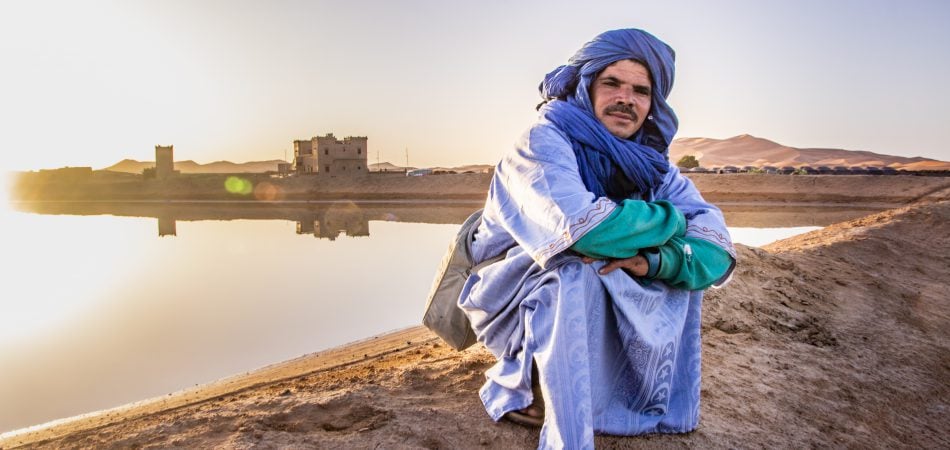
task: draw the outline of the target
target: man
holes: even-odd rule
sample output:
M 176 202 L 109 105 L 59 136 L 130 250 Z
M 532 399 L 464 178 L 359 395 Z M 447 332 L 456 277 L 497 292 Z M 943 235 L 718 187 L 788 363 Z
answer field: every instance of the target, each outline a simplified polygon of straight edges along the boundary
M 700 369 L 700 311 L 703 288 L 725 282 L 735 265 L 735 254 L 720 210 L 704 201 L 695 188 L 668 160 L 668 147 L 677 129 L 677 118 L 666 101 L 673 83 L 673 50 L 645 31 L 630 29 L 605 32 L 583 46 L 567 63 L 548 74 L 541 85 L 540 117 L 497 167 L 471 251 L 476 263 L 503 253 L 505 257 L 469 276 L 459 301 L 478 337 L 499 360 L 487 373 L 480 397 L 493 420 L 505 418 L 527 425 L 542 425 L 539 447 L 592 448 L 594 433 L 626 435 L 689 432 L 698 424 Z

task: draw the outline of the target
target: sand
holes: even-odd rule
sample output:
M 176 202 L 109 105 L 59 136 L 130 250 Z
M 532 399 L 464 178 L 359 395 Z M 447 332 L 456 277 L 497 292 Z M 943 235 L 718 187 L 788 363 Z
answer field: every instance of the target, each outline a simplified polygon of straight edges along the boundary
M 880 154 L 867 151 L 824 148 L 797 148 L 783 145 L 767 139 L 744 134 L 726 139 L 698 138 L 679 138 L 674 140 L 669 148 L 671 161 L 679 161 L 684 155 L 691 155 L 697 158 L 702 166 L 707 168 L 731 165 L 741 167 L 748 165 L 761 167 L 766 166 L 780 167 L 785 166 L 799 167 L 805 165 L 814 167 L 825 166 L 864 166 L 891 167 L 897 169 L 943 171 L 950 170 L 950 162 L 942 161 L 919 157 L 908 157 Z
M 905 448 L 950 448 L 950 433 L 946 426 L 950 405 L 950 270 L 950 201 L 919 203 L 836 224 L 759 249 L 739 246 L 740 265 L 732 283 L 723 289 L 709 291 L 704 302 L 702 417 L 698 430 L 684 435 L 635 437 L 597 436 L 597 448 L 695 447 L 708 448 L 900 447 Z M 151 447 L 224 448 L 534 448 L 538 431 L 489 420 L 476 394 L 493 357 L 479 344 L 461 353 L 450 349 L 425 330 L 417 327 L 268 367 L 246 375 L 0 440 L 0 449 L 34 446 L 54 448 Z

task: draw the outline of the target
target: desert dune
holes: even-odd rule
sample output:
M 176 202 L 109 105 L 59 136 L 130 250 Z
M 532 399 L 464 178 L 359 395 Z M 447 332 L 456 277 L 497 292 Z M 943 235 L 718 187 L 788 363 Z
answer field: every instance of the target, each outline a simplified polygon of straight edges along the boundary
M 675 162 L 685 155 L 694 155 L 703 167 L 710 167 L 730 165 L 740 167 L 748 165 L 755 166 L 792 166 L 797 167 L 805 165 L 818 166 L 884 166 L 909 170 L 950 170 L 950 162 L 940 161 L 919 157 L 905 157 L 882 154 L 859 150 L 849 150 L 830 148 L 797 148 L 784 145 L 764 138 L 744 134 L 726 139 L 698 138 L 681 138 L 674 140 L 670 147 L 670 160 Z

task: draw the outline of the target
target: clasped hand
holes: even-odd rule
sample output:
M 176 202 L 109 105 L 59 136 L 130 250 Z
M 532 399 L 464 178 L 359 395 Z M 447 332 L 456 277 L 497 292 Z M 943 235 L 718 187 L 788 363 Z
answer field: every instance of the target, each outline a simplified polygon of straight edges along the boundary
M 647 276 L 649 268 L 649 264 L 646 258 L 640 255 L 629 258 L 608 260 L 608 263 L 599 270 L 600 275 L 605 275 L 619 268 L 625 270 L 628 274 L 639 277 Z M 581 259 L 585 264 L 589 264 L 597 260 L 583 255 Z

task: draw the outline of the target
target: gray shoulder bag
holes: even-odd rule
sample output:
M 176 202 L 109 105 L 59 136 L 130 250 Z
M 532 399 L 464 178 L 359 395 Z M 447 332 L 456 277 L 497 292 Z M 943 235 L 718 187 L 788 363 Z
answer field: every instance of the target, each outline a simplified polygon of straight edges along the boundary
M 482 210 L 478 210 L 466 219 L 454 240 L 450 244 L 434 280 L 429 295 L 422 323 L 440 337 L 449 345 L 457 350 L 463 350 L 476 342 L 476 337 L 465 314 L 458 304 L 462 289 L 470 274 L 481 268 L 504 258 L 505 253 L 489 259 L 476 266 L 473 262 L 470 247 L 473 237 L 481 222 Z

